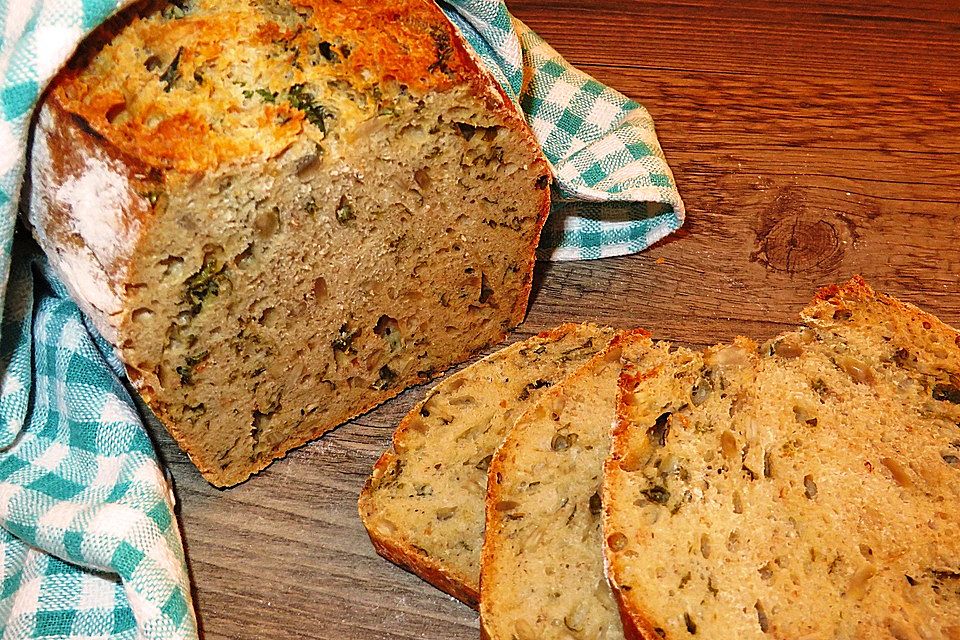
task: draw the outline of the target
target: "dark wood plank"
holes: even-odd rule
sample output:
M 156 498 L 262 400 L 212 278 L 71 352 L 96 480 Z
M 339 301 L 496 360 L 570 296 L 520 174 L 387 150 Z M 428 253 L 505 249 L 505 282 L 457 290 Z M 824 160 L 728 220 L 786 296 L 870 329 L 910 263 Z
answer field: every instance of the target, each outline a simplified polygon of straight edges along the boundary
M 888 2 L 874 8 L 866 2 L 776 2 L 765 0 L 732 3 L 713 0 L 657 3 L 609 0 L 597 2 L 518 0 L 509 3 L 515 13 L 576 64 L 603 62 L 669 70 L 694 70 L 711 74 L 723 73 L 795 76 L 890 78 L 913 76 L 928 79 L 936 87 L 950 78 L 960 55 L 955 46 L 960 31 L 960 9 L 955 1 L 918 3 Z
M 644 103 L 655 117 L 661 139 L 689 209 L 685 229 L 640 255 L 594 262 L 541 264 L 530 314 L 513 340 L 566 320 L 592 320 L 622 327 L 644 325 L 660 338 L 700 347 L 743 334 L 760 340 L 791 325 L 816 287 L 860 272 L 876 285 L 960 326 L 960 123 L 955 115 L 960 96 L 960 4 L 935 0 L 748 1 L 694 0 L 658 3 L 617 0 L 512 0 L 514 12 L 581 67 Z M 207 640 L 259 638 L 391 639 L 478 638 L 476 614 L 375 556 L 356 515 L 355 499 L 373 462 L 387 444 L 393 427 L 424 390 L 414 389 L 360 419 L 299 450 L 242 486 L 221 492 L 208 486 L 162 431 L 153 429 L 173 472 L 203 626 Z

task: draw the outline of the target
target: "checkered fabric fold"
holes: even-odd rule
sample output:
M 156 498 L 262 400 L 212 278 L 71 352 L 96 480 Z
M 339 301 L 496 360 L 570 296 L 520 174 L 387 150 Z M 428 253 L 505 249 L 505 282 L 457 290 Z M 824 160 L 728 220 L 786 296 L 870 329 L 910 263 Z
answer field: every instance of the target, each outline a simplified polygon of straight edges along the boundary
M 5 368 L 0 406 L 6 430 L 0 465 L 0 551 L 4 574 L 0 591 L 0 623 L 3 639 L 40 637 L 185 639 L 197 637 L 186 566 L 169 487 L 131 398 L 120 380 L 124 370 L 109 346 L 85 324 L 85 319 L 56 278 L 46 271 L 47 261 L 29 241 L 20 240 L 14 251 L 3 320 L 0 359 Z
M 192 639 L 198 636 L 185 560 L 169 487 L 124 382 L 124 371 L 110 347 L 93 331 L 28 236 L 15 231 L 18 199 L 24 172 L 29 122 L 40 94 L 84 36 L 131 0 L 0 0 L 0 298 L 3 310 L 0 343 L 0 640 L 31 638 L 86 639 Z M 554 205 L 540 246 L 540 257 L 556 260 L 595 258 L 638 251 L 683 224 L 683 206 L 655 135 L 652 120 L 644 108 L 571 67 L 554 50 L 510 14 L 501 0 L 441 0 L 440 4 L 511 99 L 522 108 L 555 173 Z
M 522 109 L 554 172 L 556 181 L 552 209 L 541 238 L 537 257 L 550 260 L 581 260 L 637 253 L 682 226 L 685 208 L 655 132 L 653 120 L 645 108 L 575 68 L 526 25 L 511 16 L 500 0 L 453 0 L 439 3 L 507 93 Z

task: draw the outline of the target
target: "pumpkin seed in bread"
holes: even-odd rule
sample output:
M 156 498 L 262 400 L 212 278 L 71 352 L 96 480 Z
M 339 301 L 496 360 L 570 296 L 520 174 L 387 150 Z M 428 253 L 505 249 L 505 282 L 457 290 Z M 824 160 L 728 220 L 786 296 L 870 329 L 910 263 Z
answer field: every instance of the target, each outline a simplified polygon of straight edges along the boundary
M 379 459 L 361 494 L 359 504 L 361 518 L 378 553 L 475 608 L 479 600 L 480 557 L 484 531 L 484 501 L 489 463 L 511 425 L 545 390 L 574 371 L 610 342 L 614 330 L 588 325 L 568 324 L 505 348 L 443 380 L 401 422 L 393 437 L 393 446 Z
M 748 340 L 710 350 L 679 368 L 648 367 L 644 354 L 626 353 L 613 450 L 605 472 L 604 551 L 628 638 L 855 639 L 960 639 L 960 470 L 960 335 L 935 318 L 875 291 L 858 278 L 843 286 L 826 288 L 803 314 L 805 326 L 771 340 L 759 350 Z
M 288 451 L 498 341 L 524 318 L 538 237 L 549 203 L 549 168 L 522 115 L 466 46 L 437 6 L 429 0 L 152 0 L 137 3 L 95 32 L 45 96 L 34 138 L 29 222 L 58 275 L 125 363 L 132 383 L 209 481 L 220 486 L 238 483 Z

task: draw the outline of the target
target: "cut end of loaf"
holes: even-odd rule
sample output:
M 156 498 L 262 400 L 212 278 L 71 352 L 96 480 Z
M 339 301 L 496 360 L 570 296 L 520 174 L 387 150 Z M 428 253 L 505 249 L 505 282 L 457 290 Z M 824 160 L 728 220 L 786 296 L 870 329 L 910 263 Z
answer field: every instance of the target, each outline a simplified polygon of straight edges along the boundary
M 411 384 L 422 382 L 485 346 L 497 342 L 522 319 L 532 271 L 532 250 L 540 226 L 543 197 L 522 137 L 491 117 L 475 117 L 462 106 L 471 96 L 461 93 L 452 106 L 447 95 L 420 101 L 421 109 L 395 119 L 348 147 L 293 147 L 276 165 L 206 177 L 188 192 L 169 193 L 140 249 L 143 258 L 130 269 L 134 284 L 125 329 L 125 357 L 145 393 L 155 395 L 161 415 L 178 431 L 197 465 L 216 482 L 232 483 L 297 445 L 385 400 Z M 196 227 L 197 209 L 217 201 L 229 217 L 202 229 Z
M 76 155 L 75 169 L 82 174 L 88 146 L 107 148 L 124 187 L 101 206 L 134 241 L 100 268 L 119 307 L 99 320 L 110 329 L 134 385 L 209 481 L 221 487 L 238 483 L 292 449 L 500 340 L 523 319 L 532 277 L 534 251 L 549 202 L 549 169 L 530 132 L 487 74 L 476 66 L 446 19 L 432 3 L 241 2 L 228 9 L 220 3 L 196 0 L 162 7 L 148 4 L 120 17 L 96 37 L 54 89 L 48 107 L 77 122 L 78 148 L 61 139 L 54 156 Z M 53 213 L 43 217 L 84 247 L 91 241 L 72 226 L 73 205 L 52 194 L 40 198 Z M 70 264 L 53 260 L 70 285 Z M 404 59 L 399 55 L 414 38 L 420 44 Z M 84 259 L 95 264 L 101 256 L 84 249 Z

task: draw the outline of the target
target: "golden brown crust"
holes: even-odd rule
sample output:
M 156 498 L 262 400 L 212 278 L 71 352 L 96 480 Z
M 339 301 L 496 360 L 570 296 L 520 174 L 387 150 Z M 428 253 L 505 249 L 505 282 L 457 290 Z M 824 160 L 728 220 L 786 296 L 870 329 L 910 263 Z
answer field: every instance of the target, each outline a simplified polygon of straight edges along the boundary
M 445 91 L 458 84 L 468 84 L 489 109 L 523 124 L 522 118 L 487 71 L 479 67 L 456 30 L 434 3 L 427 0 L 295 0 L 290 4 L 301 12 L 302 22 L 295 27 L 268 18 L 254 2 L 238 2 L 228 10 L 189 13 L 175 20 L 162 19 L 155 5 L 139 5 L 120 15 L 85 42 L 78 61 L 56 78 L 49 97 L 67 111 L 81 116 L 92 129 L 123 151 L 156 168 L 170 168 L 187 173 L 201 172 L 261 154 L 271 156 L 285 149 L 305 129 L 305 112 L 280 99 L 253 110 L 238 106 L 239 90 L 206 91 L 201 78 L 209 67 L 222 71 L 218 64 L 239 47 L 277 48 L 294 83 L 314 80 L 305 61 L 316 48 L 318 33 L 332 40 L 349 42 L 349 55 L 338 57 L 338 75 L 360 93 L 377 91 L 386 80 L 415 95 Z M 140 54 L 153 51 L 165 67 L 175 58 L 179 75 L 201 77 L 189 94 L 177 96 L 153 68 L 144 70 L 139 60 L 128 60 L 132 53 Z M 114 46 L 110 37 L 122 29 L 125 47 Z M 127 71 L 104 77 L 101 68 L 125 67 Z M 136 97 L 145 90 L 154 99 L 141 105 Z M 197 105 L 213 106 L 218 121 L 211 120 L 210 109 L 197 109 Z
M 903 302 L 889 295 L 876 291 L 859 275 L 854 275 L 848 282 L 841 285 L 833 284 L 821 288 L 810 305 L 801 314 L 804 319 L 815 317 L 817 306 L 823 302 L 839 309 L 846 309 L 850 302 L 866 302 L 875 301 L 896 309 L 913 324 L 918 324 L 925 332 L 934 332 L 940 334 L 948 343 L 952 342 L 956 347 L 960 349 L 960 332 L 951 327 L 935 316 L 909 303 Z
M 652 333 L 640 327 L 620 332 L 613 340 L 607 349 L 618 348 L 622 349 L 625 346 L 632 343 L 636 340 L 642 338 L 650 338 Z
M 450 23 L 431 0 L 295 0 L 293 4 L 313 9 L 311 26 L 330 33 L 353 36 L 351 40 L 365 43 L 363 47 L 354 51 L 348 60 L 353 75 L 360 77 L 365 69 L 380 69 L 383 76 L 391 76 L 418 93 L 445 90 L 457 82 L 478 77 L 476 69 Z M 488 83 L 484 82 L 477 87 L 485 89 Z
M 610 583 L 613 594 L 619 608 L 623 630 L 625 640 L 662 640 L 667 636 L 658 634 L 651 624 L 648 618 L 635 612 L 630 609 L 622 591 L 611 579 Z
M 625 406 L 623 395 L 618 391 L 621 389 L 634 389 L 646 380 L 654 377 L 660 374 L 661 370 L 659 366 L 643 371 L 638 370 L 636 367 L 629 363 L 625 363 L 621 372 L 618 386 L 617 409 Z M 623 416 L 627 415 L 619 411 L 613 428 L 612 435 L 615 436 L 621 435 L 629 428 L 629 424 Z M 619 452 L 615 450 L 611 452 L 611 460 L 617 458 Z
M 71 64 L 54 80 L 47 99 L 83 119 L 92 130 L 128 155 L 137 157 L 152 167 L 190 172 L 198 172 L 265 151 L 278 151 L 301 130 L 303 114 L 274 110 L 269 112 L 286 120 L 281 124 L 265 123 L 272 135 L 258 141 L 246 137 L 217 135 L 208 119 L 188 100 L 175 101 L 167 96 L 156 73 L 149 76 L 138 60 L 128 58 L 141 49 L 162 54 L 167 65 L 181 48 L 187 53 L 176 58 L 181 69 L 202 65 L 204 61 L 217 59 L 224 51 L 223 43 L 235 43 L 255 35 L 247 32 L 254 18 L 250 11 L 224 11 L 212 16 L 186 17 L 176 20 L 159 20 L 159 7 L 155 3 L 134 5 L 94 32 L 83 44 Z M 131 114 L 132 101 L 149 91 L 153 99 Z M 227 112 L 231 105 L 221 96 L 214 106 L 222 112 Z M 119 34 L 130 44 L 122 49 L 113 41 Z M 124 110 L 131 116 L 123 119 L 116 118 Z
M 379 555 L 393 563 L 414 574 L 475 610 L 479 607 L 479 592 L 465 583 L 463 579 L 453 575 L 448 571 L 435 559 L 419 551 L 410 541 L 403 537 L 379 536 L 375 527 L 371 526 L 369 501 L 373 488 L 374 479 L 383 476 L 397 458 L 392 445 L 380 457 L 374 467 L 361 492 L 358 504 L 359 515 L 367 531 L 372 544 Z M 402 420 L 393 437 L 395 443 L 399 431 L 409 428 L 409 417 L 423 405 L 422 401 Z

